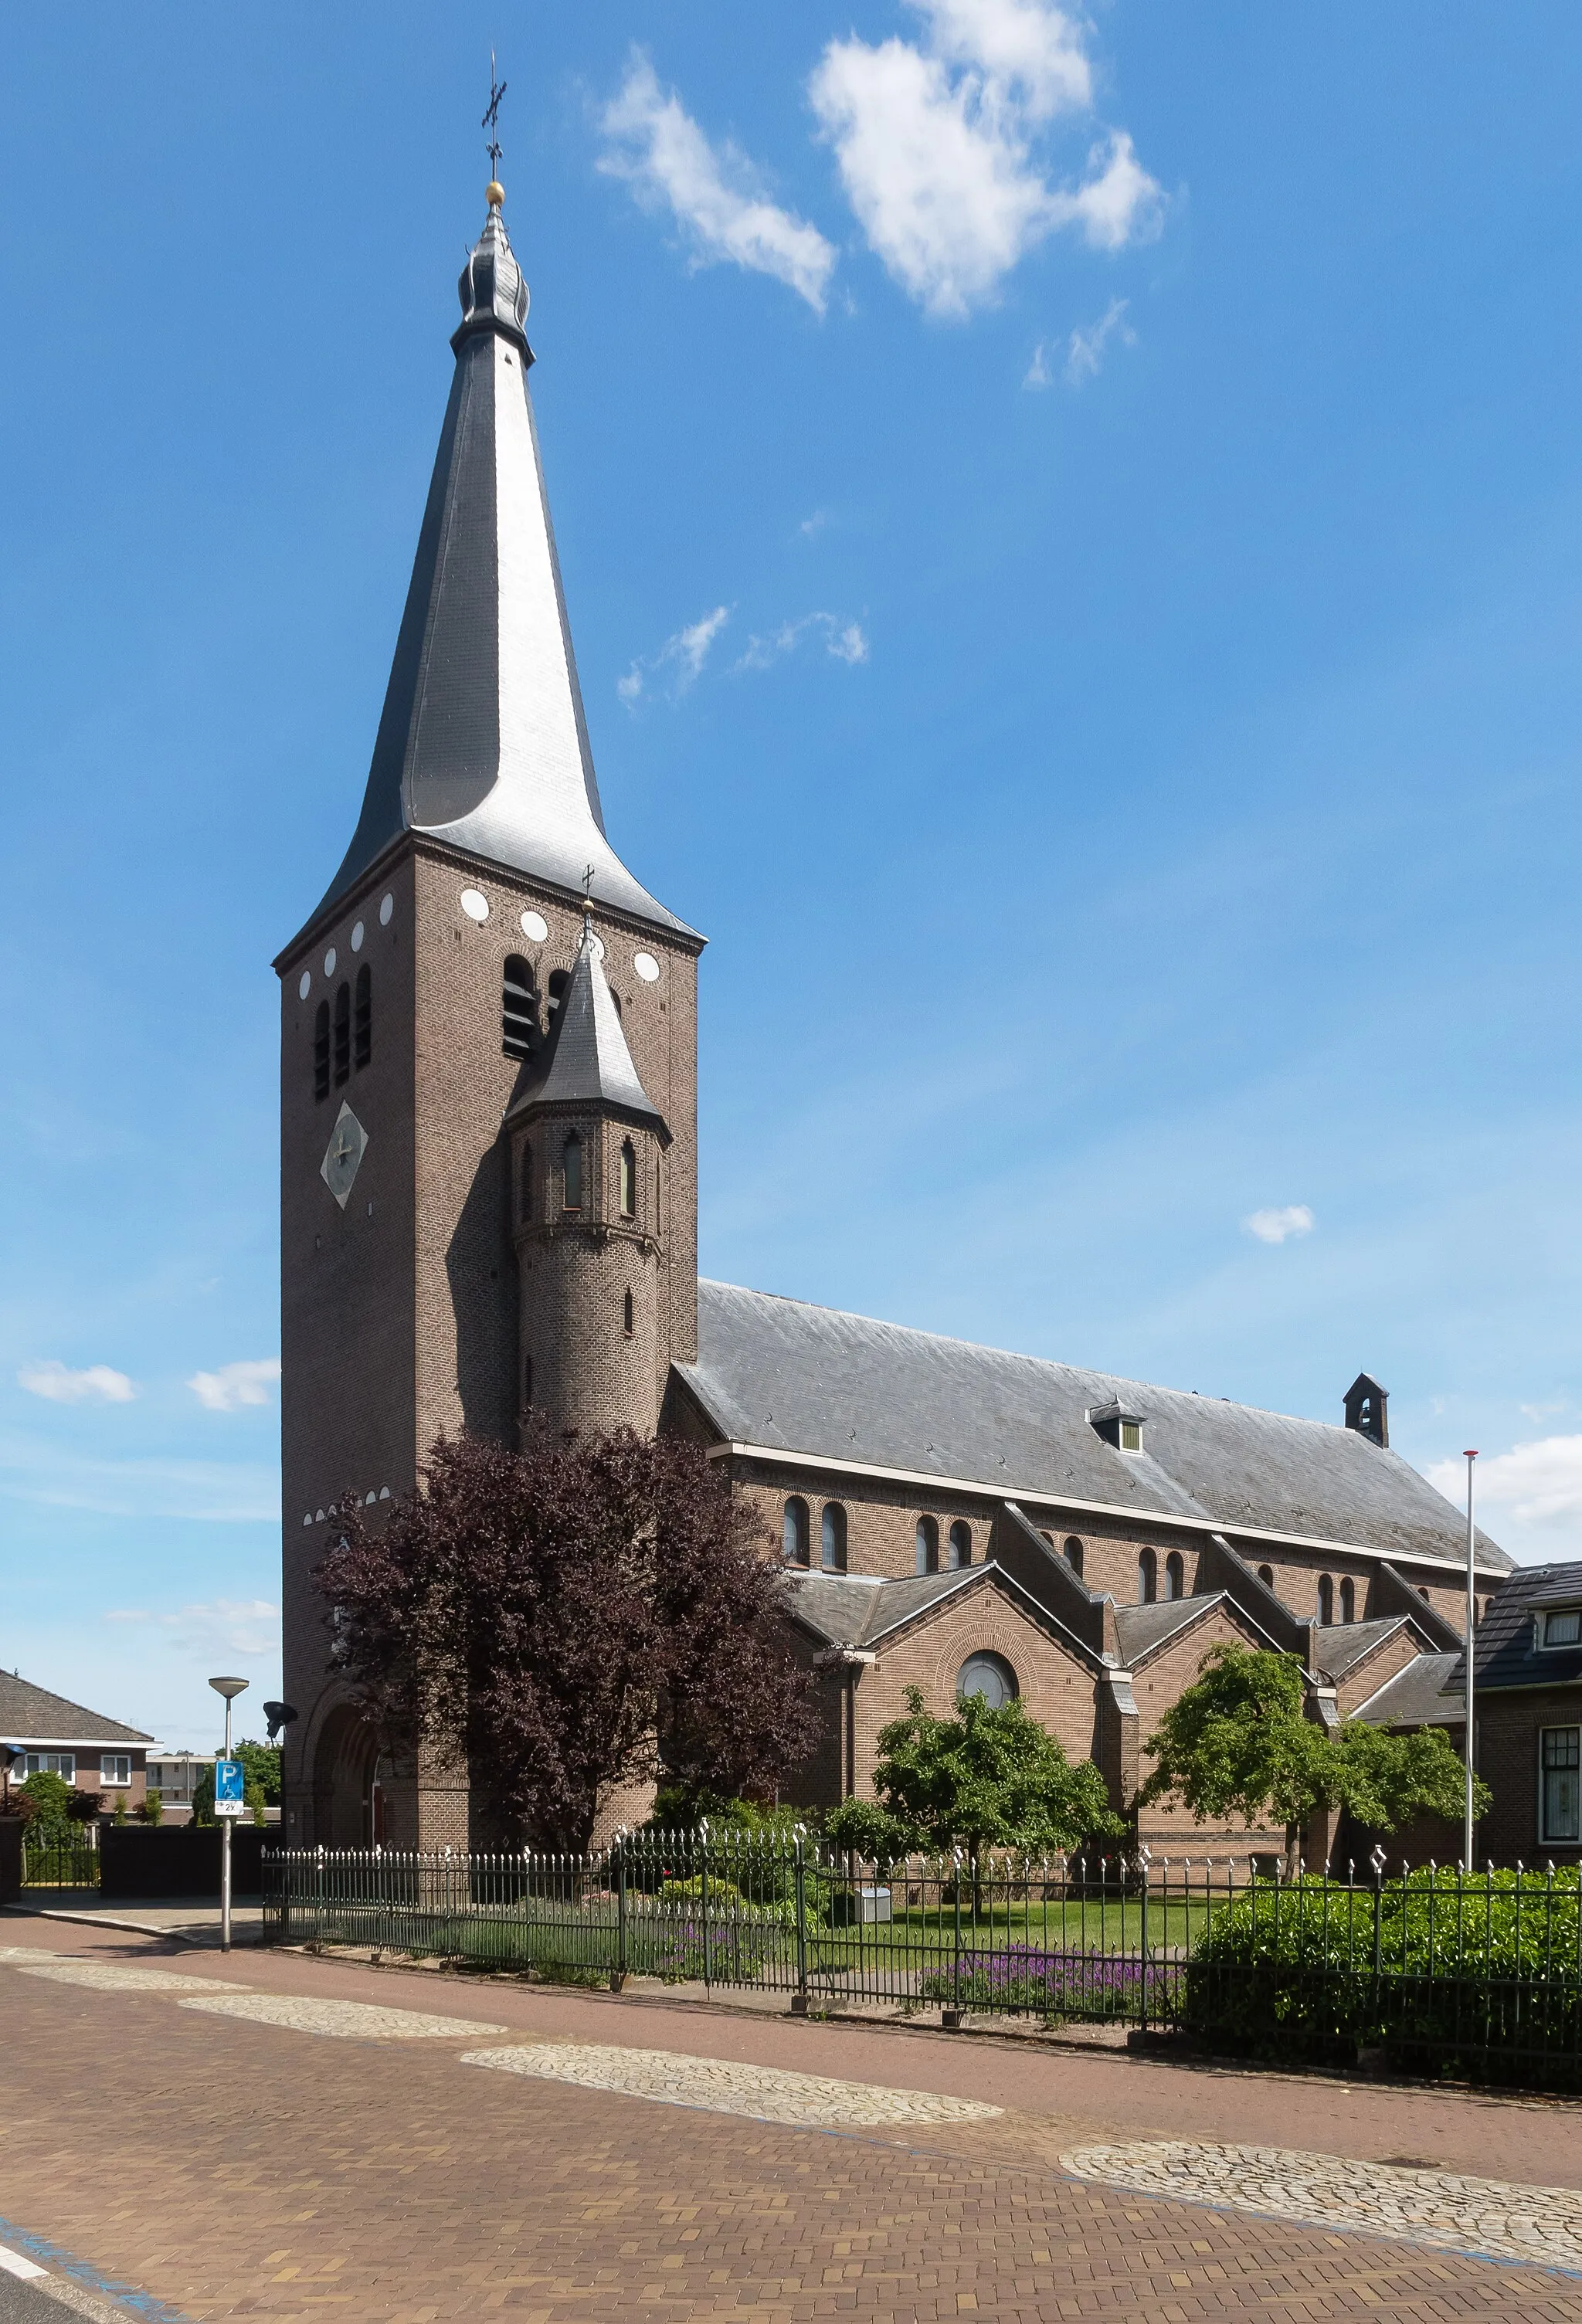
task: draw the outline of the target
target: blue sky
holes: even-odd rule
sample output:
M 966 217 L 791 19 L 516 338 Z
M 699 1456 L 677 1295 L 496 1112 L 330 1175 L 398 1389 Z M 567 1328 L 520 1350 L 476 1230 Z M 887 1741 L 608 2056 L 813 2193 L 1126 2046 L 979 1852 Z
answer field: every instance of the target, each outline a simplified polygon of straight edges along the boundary
M 488 46 L 502 51 L 508 223 L 532 289 L 533 387 L 608 824 L 643 882 L 704 931 L 702 1263 L 715 1275 L 921 1325 L 1331 1419 L 1361 1366 L 1390 1387 L 1394 1442 L 1429 1472 L 1481 1445 L 1488 1526 L 1523 1557 L 1572 1554 L 1582 1509 L 1577 928 L 1581 573 L 1582 16 L 1558 5 L 1059 9 L 1035 0 L 482 12 L 470 5 L 130 11 L 90 3 L 69 16 L 12 10 L 0 34 L 5 855 L 0 1104 L 7 1200 L 0 1290 L 0 1663 L 183 1743 L 212 1740 L 211 1670 L 276 1685 L 276 991 L 268 961 L 319 896 L 355 820 L 448 383 L 457 267 L 481 223 Z

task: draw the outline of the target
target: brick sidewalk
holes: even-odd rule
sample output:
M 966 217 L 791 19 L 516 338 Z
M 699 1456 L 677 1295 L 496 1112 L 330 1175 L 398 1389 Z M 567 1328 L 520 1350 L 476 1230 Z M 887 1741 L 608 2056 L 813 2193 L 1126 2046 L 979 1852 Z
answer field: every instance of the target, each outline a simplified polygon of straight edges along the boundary
M 1512 2317 L 1582 2324 L 1582 2282 L 1390 2243 L 1106 2190 L 1059 2175 L 1060 2151 L 1117 2133 L 1234 2137 L 1347 2152 L 1420 2155 L 1491 2175 L 1525 2152 L 1527 2180 L 1572 2183 L 1570 2111 L 1247 2076 L 1184 2074 L 1118 2058 L 1046 2057 L 947 2037 L 772 2024 L 253 1953 L 231 1960 L 13 1920 L 5 1939 L 110 1960 L 152 1962 L 273 1994 L 364 2000 L 507 2025 L 509 2034 L 624 2043 L 983 2098 L 1008 2109 L 998 2120 L 903 2135 L 794 2130 L 459 2065 L 466 2041 L 340 2041 L 182 2009 L 162 1995 L 87 1991 L 1 1969 L 5 2210 L 14 2221 L 194 2318 L 376 2319 L 408 2324 L 503 2314 L 523 2324 L 811 2319 L 819 2317 L 1153 2319 Z

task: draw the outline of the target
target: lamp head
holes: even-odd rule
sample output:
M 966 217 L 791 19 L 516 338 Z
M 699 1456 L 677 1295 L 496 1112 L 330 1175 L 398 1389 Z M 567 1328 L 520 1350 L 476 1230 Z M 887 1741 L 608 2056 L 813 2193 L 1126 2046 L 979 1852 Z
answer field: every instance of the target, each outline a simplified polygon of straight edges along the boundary
M 212 1690 L 229 1702 L 246 1690 L 250 1683 L 246 1679 L 232 1676 L 220 1676 L 212 1678 L 208 1682 Z

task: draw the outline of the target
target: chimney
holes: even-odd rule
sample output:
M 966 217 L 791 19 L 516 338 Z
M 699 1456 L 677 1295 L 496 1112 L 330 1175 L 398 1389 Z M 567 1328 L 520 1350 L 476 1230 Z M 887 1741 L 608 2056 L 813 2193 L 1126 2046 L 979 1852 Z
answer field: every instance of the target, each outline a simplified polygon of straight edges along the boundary
M 1388 1392 L 1371 1376 L 1363 1371 L 1346 1393 L 1344 1403 L 1345 1427 L 1362 1434 L 1379 1446 L 1387 1448 L 1389 1443 L 1387 1418 Z

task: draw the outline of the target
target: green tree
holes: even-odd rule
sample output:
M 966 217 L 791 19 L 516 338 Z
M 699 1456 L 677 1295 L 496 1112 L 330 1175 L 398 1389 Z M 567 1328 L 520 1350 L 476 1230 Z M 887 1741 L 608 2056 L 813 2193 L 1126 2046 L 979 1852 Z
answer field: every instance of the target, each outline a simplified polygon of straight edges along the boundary
M 158 1827 L 163 1820 L 163 1803 L 160 1792 L 150 1790 L 135 1812 L 139 1820 L 151 1828 Z
M 74 1786 L 59 1775 L 41 1770 L 30 1775 L 18 1789 L 31 1802 L 32 1812 L 29 1820 L 28 1839 L 35 1844 L 66 1845 L 76 1840 L 69 1811 L 76 1794 Z
M 193 1786 L 191 1822 L 194 1826 L 212 1827 L 217 1821 L 214 1812 L 215 1784 L 212 1766 L 208 1766 L 198 1778 Z
M 997 1846 L 1032 1854 L 1066 1851 L 1096 1840 L 1119 1838 L 1125 1827 L 1110 1809 L 1104 1780 L 1091 1761 L 1070 1762 L 1059 1742 L 1032 1718 L 1019 1699 L 992 1708 L 978 1695 L 958 1697 L 954 1716 L 944 1720 L 925 1711 L 921 1692 L 907 1690 L 907 1715 L 881 1729 L 873 1778 L 877 1802 L 845 1802 L 827 1821 L 826 1836 L 836 1847 L 885 1863 L 916 1851 L 940 1852 L 965 1845 L 971 1863 L 975 1914 L 977 1908 L 982 1851 Z
M 263 1785 L 254 1782 L 245 1782 L 244 1800 L 248 1820 L 255 1826 L 264 1826 L 266 1821 L 266 1800 Z
M 1441 1730 L 1400 1737 L 1353 1721 L 1337 1738 L 1304 1716 L 1304 1667 L 1296 1655 L 1226 1645 L 1210 1649 L 1198 1679 L 1164 1716 L 1144 1748 L 1156 1764 L 1138 1795 L 1140 1808 L 1170 1795 L 1182 1801 L 1198 1822 L 1237 1814 L 1250 1829 L 1272 1820 L 1284 1827 L 1288 1861 L 1295 1868 L 1304 1828 L 1317 1812 L 1345 1807 L 1363 1824 L 1392 1831 L 1421 1812 L 1458 1821 L 1464 1803 L 1463 1766 Z M 1479 1784 L 1475 1805 L 1481 1813 L 1490 1795 Z
M 234 1747 L 233 1756 L 243 1764 L 245 1792 L 249 1793 L 254 1785 L 262 1790 L 264 1804 L 278 1807 L 282 1802 L 282 1752 L 280 1747 L 252 1740 L 243 1740 Z

